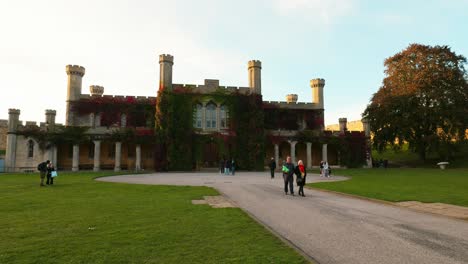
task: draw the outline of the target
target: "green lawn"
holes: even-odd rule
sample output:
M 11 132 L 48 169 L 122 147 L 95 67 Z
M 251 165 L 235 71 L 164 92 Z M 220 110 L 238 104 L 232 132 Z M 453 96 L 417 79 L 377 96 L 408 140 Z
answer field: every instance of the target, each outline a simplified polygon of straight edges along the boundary
M 305 259 L 237 208 L 214 209 L 206 205 L 192 205 L 191 200 L 200 199 L 205 195 L 217 195 L 213 188 L 203 187 L 132 185 L 127 184 L 96 182 L 92 178 L 106 174 L 86 173 L 61 173 L 54 186 L 39 187 L 39 176 L 35 174 L 0 174 L 0 263 L 308 263 Z
M 395 202 L 406 201 L 437 202 L 445 203 L 464 206 L 468 206 L 468 169 L 448 169 L 444 170 L 436 169 L 393 169 L 351 169 L 341 170 L 337 169 L 333 170 L 333 174 L 338 175 L 350 176 L 351 180 L 339 182 L 327 182 L 308 184 L 313 187 L 362 196 Z

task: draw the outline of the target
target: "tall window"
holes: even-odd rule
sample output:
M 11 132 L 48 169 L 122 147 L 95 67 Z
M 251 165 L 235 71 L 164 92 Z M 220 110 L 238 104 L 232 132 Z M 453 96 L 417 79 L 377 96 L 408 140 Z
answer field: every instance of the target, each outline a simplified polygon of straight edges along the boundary
M 201 104 L 197 104 L 196 106 L 194 120 L 194 124 L 193 124 L 195 128 L 202 128 L 202 114 L 203 114 L 202 110 L 202 106 Z
M 115 157 L 115 151 L 116 145 L 114 142 L 113 144 L 109 144 L 108 154 L 108 158 L 114 159 Z
M 29 140 L 27 144 L 29 145 L 27 145 L 28 149 L 28 156 L 26 157 L 31 158 L 32 158 L 34 154 L 34 142 L 33 140 Z
M 217 115 L 216 114 L 216 105 L 215 105 L 211 103 L 206 106 L 206 128 L 209 129 L 214 129 L 217 127 L 216 120 Z
M 227 128 L 228 126 L 227 121 L 228 123 L 228 116 L 227 107 L 224 105 L 223 104 L 220 108 L 220 127 L 223 128 Z

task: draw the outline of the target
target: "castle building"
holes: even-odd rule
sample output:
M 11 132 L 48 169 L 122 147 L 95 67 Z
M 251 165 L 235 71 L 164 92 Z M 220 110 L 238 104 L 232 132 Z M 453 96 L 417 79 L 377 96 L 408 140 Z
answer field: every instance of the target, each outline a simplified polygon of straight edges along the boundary
M 288 94 L 285 101 L 262 101 L 261 62 L 257 60 L 248 61 L 248 87 L 220 86 L 219 80 L 207 79 L 200 85 L 173 83 L 172 77 L 174 57 L 164 53 L 159 56 L 160 73 L 158 95 L 153 97 L 105 95 L 103 86 L 89 85 L 89 93 L 83 93 L 82 82 L 86 68 L 76 65 L 66 65 L 67 76 L 66 121 L 64 125 L 55 123 L 56 111 L 46 109 L 44 122 L 21 122 L 19 109 L 9 109 L 6 140 L 5 171 L 34 171 L 38 163 L 50 159 L 59 169 L 76 171 L 83 170 L 158 170 L 162 169 L 183 170 L 218 167 L 221 159 L 234 159 L 239 169 L 260 169 L 267 166 L 272 156 L 279 165 L 289 156 L 296 162 L 301 159 L 308 168 L 317 167 L 322 159 L 335 166 L 346 165 L 346 160 L 354 159 L 354 163 L 363 165 L 369 160 L 368 127 L 365 132 L 351 132 L 346 130 L 346 119 L 340 119 L 340 131 L 324 131 L 324 79 L 314 79 L 310 80 L 311 98 L 310 102 L 298 102 L 297 94 Z

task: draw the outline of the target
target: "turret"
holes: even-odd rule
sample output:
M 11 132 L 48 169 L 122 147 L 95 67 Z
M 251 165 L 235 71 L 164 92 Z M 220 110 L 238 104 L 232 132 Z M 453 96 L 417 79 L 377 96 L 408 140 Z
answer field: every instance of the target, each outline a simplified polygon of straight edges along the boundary
M 369 122 L 367 118 L 363 118 L 361 121 L 363 125 L 363 129 L 365 133 L 365 136 L 368 138 L 370 138 L 371 131 L 370 130 L 370 126 Z
M 252 94 L 253 93 L 261 95 L 261 61 L 257 60 L 252 60 L 248 62 L 248 70 L 249 86 L 252 90 Z
M 347 118 L 339 118 L 339 123 L 340 133 L 343 134 L 344 134 L 347 129 Z
M 159 54 L 160 73 L 159 90 L 162 90 L 161 91 L 166 89 L 170 91 L 172 90 L 172 67 L 174 63 L 174 59 L 172 55 L 166 54 L 161 54 L 160 56 Z
M 104 92 L 104 87 L 102 86 L 96 85 L 92 85 L 89 87 L 90 93 L 93 96 L 102 96 Z
M 289 103 L 297 103 L 298 97 L 298 95 L 296 94 L 290 94 L 286 95 L 286 102 Z
M 20 110 L 18 109 L 9 109 L 8 131 L 8 133 L 16 133 L 18 124 L 19 124 L 19 120 Z
M 15 171 L 16 167 L 16 155 L 17 141 L 17 137 L 16 133 L 19 122 L 20 109 L 9 109 L 8 131 L 6 144 L 5 163 L 5 168 L 7 172 L 11 172 Z
M 316 104 L 318 107 L 319 108 L 324 109 L 324 102 L 323 89 L 325 85 L 325 80 L 323 79 L 313 79 L 310 81 L 310 85 L 312 89 L 312 94 L 313 96 L 312 103 Z
M 47 130 L 52 131 L 54 130 L 55 126 L 56 111 L 54 110 L 47 109 L 45 112 L 46 124 L 46 126 Z
M 81 96 L 82 86 L 82 78 L 85 73 L 85 68 L 81 66 L 75 65 L 66 65 L 66 72 L 68 76 L 67 87 L 67 93 L 66 126 L 74 125 L 74 121 L 73 114 L 70 109 L 70 102 L 79 100 Z

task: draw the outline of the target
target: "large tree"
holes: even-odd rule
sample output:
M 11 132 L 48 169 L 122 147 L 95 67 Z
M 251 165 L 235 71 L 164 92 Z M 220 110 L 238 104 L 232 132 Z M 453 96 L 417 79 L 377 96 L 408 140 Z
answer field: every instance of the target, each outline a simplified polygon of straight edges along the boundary
M 381 150 L 389 144 L 394 145 L 398 143 L 409 142 L 411 150 L 418 153 L 420 158 L 424 161 L 429 150 L 448 149 L 444 156 L 450 155 L 450 146 L 457 142 L 464 140 L 468 122 L 468 89 L 466 72 L 464 66 L 467 60 L 464 56 L 455 54 L 448 46 L 429 46 L 417 44 L 412 44 L 404 50 L 386 59 L 384 63 L 386 76 L 380 89 L 373 96 L 363 115 L 369 120 L 374 137 L 374 146 Z

